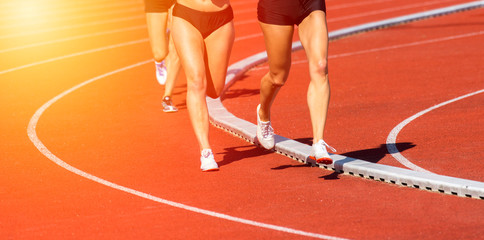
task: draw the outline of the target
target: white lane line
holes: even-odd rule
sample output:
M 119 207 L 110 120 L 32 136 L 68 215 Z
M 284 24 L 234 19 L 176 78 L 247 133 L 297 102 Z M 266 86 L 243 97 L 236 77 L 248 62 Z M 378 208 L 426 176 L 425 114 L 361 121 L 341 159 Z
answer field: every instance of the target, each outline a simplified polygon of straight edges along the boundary
M 2 70 L 0 70 L 0 75 L 19 70 L 39 65 L 65 59 L 73 57 L 75 57 L 87 54 L 106 50 L 136 44 L 147 42 L 150 40 L 147 38 L 143 38 L 145 39 L 141 39 L 122 43 L 89 50 L 75 53 L 57 57 L 24 65 L 8 69 Z M 234 41 L 236 42 L 252 38 L 262 37 L 262 33 L 258 33 L 260 34 L 254 34 L 236 38 Z
M 7 29 L 24 27 L 28 27 L 34 25 L 44 24 L 46 25 L 57 24 L 60 22 L 89 18 L 107 16 L 115 14 L 123 14 L 127 15 L 127 13 L 135 12 L 138 13 L 143 11 L 143 7 L 134 7 L 125 9 L 105 11 L 100 13 L 94 13 L 78 15 L 71 15 L 64 17 L 60 18 L 56 17 L 42 16 L 36 17 L 30 16 L 28 17 L 33 19 L 15 20 L 9 20 L 12 22 L 17 21 L 17 22 L 2 26 L 0 26 L 0 29 Z M 65 14 L 65 12 L 61 12 L 63 13 L 58 14 Z
M 81 39 L 111 34 L 122 32 L 123 32 L 136 30 L 148 28 L 147 27 L 146 25 L 140 25 L 136 26 L 124 28 L 114 30 L 99 32 L 92 33 L 88 34 L 80 35 L 69 37 L 52 40 L 50 41 L 38 42 L 31 44 L 24 45 L 0 50 L 0 53 L 4 53 L 12 51 L 21 50 L 28 48 L 37 47 L 52 44 L 64 42 Z
M 464 95 L 447 101 L 436 105 L 420 112 L 406 119 L 399 124 L 394 128 L 392 130 L 388 136 L 386 142 L 389 153 L 398 161 L 405 166 L 413 170 L 423 172 L 429 172 L 429 171 L 418 166 L 414 164 L 404 157 L 399 151 L 396 147 L 395 143 L 398 135 L 401 130 L 407 125 L 414 120 L 431 111 L 446 105 L 463 99 L 469 97 L 479 94 L 484 92 L 484 88 L 475 92 Z
M 23 37 L 32 35 L 45 33 L 58 31 L 69 30 L 76 28 L 95 26 L 103 24 L 114 23 L 139 19 L 145 18 L 145 14 L 138 14 L 140 15 L 135 15 L 128 17 L 108 19 L 108 20 L 97 21 L 86 23 L 63 26 L 48 28 L 40 29 L 33 31 L 27 31 L 19 33 L 6 34 L 0 35 L 0 39 L 6 39 L 18 37 Z M 257 22 L 257 19 L 252 19 L 247 21 L 235 22 L 235 25 L 240 25 Z M 4 26 L 9 28 L 9 25 Z
M 396 7 L 392 8 L 381 9 L 374 11 L 370 11 L 362 13 L 345 16 L 336 18 L 332 18 L 328 19 L 327 23 L 335 22 L 352 19 L 357 18 L 364 17 L 386 13 L 404 10 L 405 9 L 410 9 L 414 8 L 421 7 L 449 2 L 452 2 L 456 0 L 439 0 L 437 1 L 420 3 L 401 6 Z
M 475 32 L 445 37 L 420 41 L 409 43 L 394 45 L 385 47 L 369 49 L 352 52 L 348 53 L 344 53 L 333 55 L 328 56 L 328 59 L 333 59 L 342 57 L 346 57 L 358 55 L 363 54 L 383 51 L 388 50 L 392 50 L 401 48 L 417 46 L 426 44 L 430 44 L 439 42 L 459 39 L 463 38 L 472 37 L 484 34 L 484 31 L 478 31 L 480 32 Z M 292 65 L 306 63 L 308 62 L 307 58 L 302 60 L 292 62 Z M 268 66 L 262 66 L 260 67 L 256 67 L 250 70 L 252 71 L 257 70 L 264 70 L 268 69 Z
M 83 55 L 87 54 L 106 50 L 125 46 L 142 43 L 150 41 L 146 38 L 144 39 L 143 39 L 122 43 L 108 46 L 89 50 L 75 53 L 57 57 L 29 64 L 24 65 L 17 67 L 4 70 L 0 71 L 0 75 L 3 74 L 23 69 L 39 65 L 69 58 Z
M 88 84 L 103 78 L 152 62 L 152 60 L 150 59 L 97 76 L 73 87 L 67 90 L 48 101 L 37 110 L 30 120 L 27 131 L 29 138 L 38 150 L 50 160 L 59 166 L 67 170 L 80 176 L 111 188 L 115 189 L 147 199 L 174 207 L 197 213 L 226 220 L 272 230 L 303 236 L 311 237 L 320 239 L 339 240 L 343 240 L 344 238 L 335 237 L 322 234 L 315 233 L 274 225 L 236 217 L 221 213 L 195 207 L 172 201 L 161 198 L 111 182 L 83 171 L 70 165 L 53 154 L 42 142 L 38 137 L 36 131 L 36 127 L 39 119 L 45 111 L 48 108 L 57 101 L 72 92 Z
M 12 21 L 40 20 L 44 20 L 49 18 L 53 15 L 60 15 L 73 14 L 85 11 L 89 11 L 104 10 L 103 14 L 108 14 L 115 8 L 120 8 L 124 9 L 134 7 L 132 6 L 140 8 L 144 5 L 134 2 L 117 2 L 107 3 L 103 3 L 97 2 L 94 6 L 92 2 L 89 6 L 84 6 L 77 4 L 71 4 L 75 2 L 61 2 L 64 3 L 69 3 L 63 6 L 57 3 L 55 5 L 51 4 L 51 5 L 44 4 L 41 6 L 32 6 L 32 3 L 23 3 L 17 4 L 6 12 L 6 14 L 0 17 L 0 21 L 7 21 L 14 22 Z M 88 16 L 86 15 L 76 15 L 79 16 Z M 38 11 L 32 11 L 33 9 Z M 85 2 L 82 3 L 85 5 Z
M 30 31 L 21 33 L 7 34 L 0 36 L 0 39 L 5 39 L 9 38 L 20 37 L 50 32 L 65 30 L 76 28 L 92 26 L 103 24 L 116 22 L 127 21 L 136 19 L 145 18 L 144 14 L 143 14 L 125 18 L 119 18 L 82 24 L 50 28 L 35 30 L 37 31 Z M 418 7 L 433 4 L 452 1 L 456 0 L 440 0 L 435 2 L 416 4 L 404 6 L 397 8 L 393 8 L 383 9 L 378 11 L 374 11 L 365 13 L 348 15 L 340 18 L 332 18 L 329 16 L 327 22 L 333 22 L 351 19 L 361 17 L 383 13 L 396 11 L 401 9 Z M 246 21 L 242 24 L 259 22 L 256 19 L 253 19 Z M 244 8 L 239 11 L 242 13 L 246 11 Z M 236 21 L 234 25 L 239 25 L 240 23 Z
M 332 6 L 331 4 L 327 4 L 328 9 L 329 11 L 334 10 L 349 8 L 358 7 L 366 5 L 372 5 L 377 3 L 388 2 L 395 1 L 393 0 L 369 0 L 371 1 L 361 2 L 361 1 L 354 3 L 343 4 Z
M 147 26 L 145 25 L 139 25 L 131 27 L 130 27 L 113 30 L 106 31 L 87 34 L 74 36 L 53 40 L 24 45 L 10 48 L 6 49 L 0 49 L 0 53 L 10 52 L 11 51 L 20 50 L 32 47 L 36 47 L 50 44 L 57 43 L 85 38 L 92 37 L 109 34 L 127 31 L 137 30 L 138 29 L 147 28 Z M 253 20 L 241 21 L 236 22 L 235 24 L 236 26 L 241 25 L 256 23 L 258 21 L 254 19 Z M 252 38 L 249 36 L 254 36 L 257 34 L 252 34 L 254 35 L 248 35 L 241 38 Z M 256 36 L 262 36 L 262 33 L 260 33 Z
M 124 21 L 131 21 L 139 19 L 144 19 L 146 15 L 137 15 L 133 16 L 120 18 L 115 18 L 107 20 L 97 21 L 87 23 L 70 25 L 68 26 L 64 26 L 49 28 L 40 29 L 33 31 L 23 32 L 19 33 L 7 34 L 0 36 L 0 39 L 5 39 L 19 37 L 23 37 L 38 34 L 52 32 L 56 31 L 71 30 L 75 28 L 87 27 L 96 26 L 103 24 L 116 23 Z

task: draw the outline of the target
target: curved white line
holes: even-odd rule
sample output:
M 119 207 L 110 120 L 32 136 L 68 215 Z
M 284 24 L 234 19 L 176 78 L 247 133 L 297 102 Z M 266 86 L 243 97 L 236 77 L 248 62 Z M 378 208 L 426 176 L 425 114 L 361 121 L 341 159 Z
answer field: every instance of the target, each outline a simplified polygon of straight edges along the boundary
M 396 144 L 396 139 L 400 131 L 409 123 L 419 117 L 429 112 L 438 108 L 446 105 L 463 99 L 484 92 L 484 89 L 461 96 L 436 105 L 420 112 L 406 119 L 395 127 L 390 133 L 387 138 L 386 142 L 389 153 L 398 161 L 405 166 L 416 171 L 426 172 L 430 172 L 414 164 L 404 157 L 399 151 L 396 147 L 395 142 Z
M 68 94 L 88 84 L 111 75 L 137 67 L 154 61 L 152 59 L 141 62 L 92 78 L 67 90 L 48 101 L 37 110 L 30 120 L 27 131 L 29 138 L 39 151 L 54 163 L 67 170 L 80 176 L 109 187 L 147 199 L 174 207 L 206 215 L 231 221 L 258 227 L 284 232 L 304 236 L 322 239 L 339 240 L 345 239 L 326 235 L 308 232 L 280 226 L 254 221 L 236 217 L 225 214 L 207 210 L 164 199 L 142 192 L 126 187 L 117 184 L 98 177 L 83 171 L 68 164 L 56 156 L 41 142 L 36 133 L 36 127 L 39 119 L 46 109 L 50 107 L 54 103 Z

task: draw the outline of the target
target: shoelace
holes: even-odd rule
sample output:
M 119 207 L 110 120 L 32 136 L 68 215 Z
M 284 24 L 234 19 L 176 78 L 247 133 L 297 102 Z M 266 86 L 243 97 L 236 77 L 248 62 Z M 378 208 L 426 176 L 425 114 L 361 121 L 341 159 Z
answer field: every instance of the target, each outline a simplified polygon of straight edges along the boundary
M 155 63 L 157 70 L 157 71 L 160 75 L 164 75 L 164 71 L 163 70 L 165 67 L 164 61 L 163 61 L 159 63 Z
M 157 72 L 159 74 L 157 75 L 164 76 L 165 76 L 165 71 L 163 71 L 163 68 L 159 68 Z
M 322 145 L 320 146 L 325 146 L 329 148 L 332 152 L 337 152 L 337 150 L 329 145 L 323 140 L 319 140 L 321 141 L 318 141 L 318 144 Z
M 204 158 L 208 158 L 212 153 L 211 149 L 203 149 L 201 153 L 201 154 Z
M 269 136 L 273 135 L 274 132 L 272 126 L 271 128 L 270 122 L 265 123 L 261 122 L 261 129 L 263 138 L 267 138 Z

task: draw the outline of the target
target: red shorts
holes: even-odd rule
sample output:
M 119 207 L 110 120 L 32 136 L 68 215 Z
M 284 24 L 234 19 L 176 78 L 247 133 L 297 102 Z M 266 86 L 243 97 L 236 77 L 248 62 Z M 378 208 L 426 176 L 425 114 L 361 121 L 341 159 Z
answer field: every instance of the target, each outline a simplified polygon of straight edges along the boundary
M 258 19 L 261 22 L 269 24 L 282 25 L 299 25 L 308 15 L 314 11 L 319 10 L 326 12 L 325 0 L 259 0 L 257 9 Z
M 144 0 L 145 6 L 145 12 L 148 13 L 157 13 L 168 12 L 168 9 L 174 4 L 176 0 Z

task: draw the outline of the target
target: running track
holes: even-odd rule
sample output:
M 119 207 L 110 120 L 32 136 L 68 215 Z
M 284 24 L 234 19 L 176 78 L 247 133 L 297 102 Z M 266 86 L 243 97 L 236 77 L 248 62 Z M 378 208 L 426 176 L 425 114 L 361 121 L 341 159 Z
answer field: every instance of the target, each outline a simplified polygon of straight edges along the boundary
M 73 238 L 238 239 L 304 239 L 311 235 L 324 238 L 377 239 L 441 238 L 478 239 L 482 232 L 484 206 L 482 201 L 419 190 L 340 174 L 300 164 L 284 156 L 261 149 L 214 127 L 211 137 L 221 171 L 203 175 L 199 170 L 198 153 L 186 110 L 183 77 L 178 83 L 174 100 L 182 111 L 171 116 L 160 112 L 161 89 L 154 79 L 148 44 L 141 3 L 137 1 L 104 1 L 76 3 L 58 2 L 51 0 L 37 6 L 26 5 L 21 9 L 7 1 L 2 3 L 0 65 L 1 102 L 0 157 L 2 161 L 0 176 L 0 237 L 10 239 Z M 393 127 L 413 114 L 445 101 L 482 89 L 482 35 L 483 9 L 476 9 L 356 35 L 334 41 L 330 45 L 330 71 L 332 95 L 326 138 L 343 155 L 392 166 L 403 167 L 381 147 Z M 424 169 L 441 174 L 481 181 L 483 130 L 482 93 L 431 112 L 411 123 L 399 133 L 397 140 L 404 156 Z M 343 1 L 327 0 L 330 31 L 360 24 L 458 4 L 466 1 Z M 307 82 L 307 64 L 301 51 L 294 52 L 290 81 L 278 98 L 273 116 L 274 126 L 278 134 L 306 143 L 311 136 L 304 99 Z M 256 1 L 233 1 L 236 26 L 236 41 L 231 59 L 233 63 L 264 50 L 262 36 L 255 20 Z M 247 72 L 245 77 L 230 87 L 223 100 L 224 105 L 238 117 L 254 122 L 253 110 L 256 105 L 258 80 L 267 69 L 262 65 Z M 37 136 L 55 157 L 86 173 L 139 192 L 123 192 L 84 178 L 56 165 L 34 146 L 27 135 L 27 128 L 35 112 L 56 96 L 62 96 L 43 112 L 35 128 Z M 159 203 L 162 199 L 255 222 L 251 225 L 193 212 Z M 261 223 L 279 226 L 281 231 L 269 228 Z M 23 14 L 36 15 L 34 20 L 26 20 Z M 137 63 L 141 63 L 133 68 L 118 70 Z M 78 85 L 74 91 L 61 94 Z

